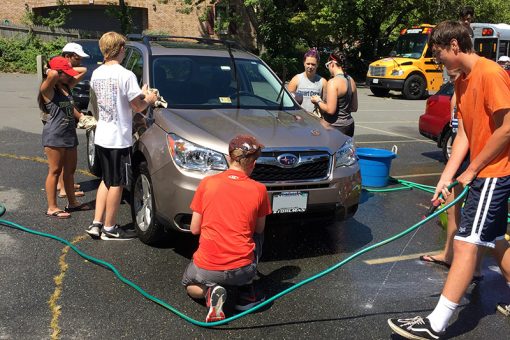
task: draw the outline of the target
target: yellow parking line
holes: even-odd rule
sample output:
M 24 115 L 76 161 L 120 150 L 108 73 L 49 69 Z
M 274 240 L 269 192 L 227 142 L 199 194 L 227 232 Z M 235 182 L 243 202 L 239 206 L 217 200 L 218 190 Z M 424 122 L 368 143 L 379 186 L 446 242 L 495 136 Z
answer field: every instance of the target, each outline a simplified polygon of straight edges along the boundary
M 44 158 L 39 157 L 35 156 L 22 156 L 11 154 L 0 153 L 0 157 L 3 158 L 8 158 L 20 160 L 26 160 L 41 163 L 46 164 L 48 163 L 46 159 Z M 86 170 L 80 169 L 76 169 L 75 172 L 78 173 L 91 177 L 96 177 L 88 171 Z
M 62 253 L 59 259 L 59 263 L 60 273 L 54 277 L 55 289 L 48 302 L 48 303 L 52 316 L 50 324 L 51 334 L 50 336 L 52 340 L 60 339 L 59 338 L 61 330 L 58 323 L 61 312 L 61 306 L 57 304 L 62 293 L 63 281 L 67 270 L 69 266 L 66 262 L 66 256 L 70 249 L 69 245 L 62 249 Z M 85 234 L 74 238 L 71 243 L 74 245 L 83 240 L 87 239 L 89 235 Z
M 433 252 L 428 252 L 398 256 L 368 260 L 362 261 L 367 264 L 372 265 L 389 263 L 393 262 L 409 260 L 414 259 L 418 259 L 420 256 L 425 255 L 436 255 L 441 253 L 443 251 L 431 251 Z

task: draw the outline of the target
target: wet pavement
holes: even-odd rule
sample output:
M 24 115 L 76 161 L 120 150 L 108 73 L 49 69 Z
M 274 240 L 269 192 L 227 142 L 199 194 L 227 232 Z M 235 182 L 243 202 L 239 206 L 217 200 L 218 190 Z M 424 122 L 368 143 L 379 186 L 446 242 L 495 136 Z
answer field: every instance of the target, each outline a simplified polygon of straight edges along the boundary
M 388 317 L 427 315 L 435 306 L 447 274 L 446 268 L 419 262 L 418 255 L 440 250 L 444 242 L 444 231 L 436 221 L 432 221 L 403 238 L 365 254 L 333 272 L 296 290 L 257 312 L 215 329 L 196 327 L 148 300 L 115 278 L 111 271 L 90 263 L 71 251 L 63 253 L 64 245 L 52 240 L 0 226 L 0 339 L 47 339 L 56 331 L 62 339 L 125 339 L 212 338 L 310 339 L 325 338 L 350 339 L 399 339 L 385 323 Z M 58 221 L 45 217 L 45 193 L 43 184 L 47 170 L 40 142 L 41 125 L 35 103 L 36 76 L 0 75 L 0 85 L 4 90 L 0 94 L 0 200 L 9 209 L 3 218 L 39 231 L 51 233 L 74 242 L 81 251 L 111 263 L 126 277 L 151 294 L 169 303 L 186 315 L 201 321 L 205 318 L 206 308 L 187 297 L 180 283 L 182 273 L 197 245 L 196 238 L 186 234 L 169 233 L 166 241 L 157 247 L 150 247 L 136 240 L 121 242 L 94 241 L 84 235 L 84 228 L 91 222 L 93 211 L 75 213 L 71 219 Z M 357 214 L 349 220 L 329 225 L 319 221 L 308 223 L 274 222 L 267 227 L 258 285 L 271 296 L 334 265 L 360 250 L 398 233 L 418 222 L 430 206 L 430 194 L 416 189 L 384 193 L 364 192 Z M 367 89 L 359 89 L 360 112 L 355 114 L 356 126 L 355 139 L 358 146 L 387 149 L 398 146 L 398 156 L 392 163 L 390 175 L 433 186 L 443 168 L 441 152 L 434 143 L 419 136 L 417 122 L 426 101 L 406 101 L 397 96 L 386 98 L 374 98 Z M 503 280 L 491 257 L 486 257 L 483 271 L 484 281 L 470 288 L 453 318 L 447 333 L 447 338 L 464 339 L 509 339 L 510 321 L 495 312 L 495 304 L 502 299 L 510 299 Z M 86 193 L 85 201 L 93 201 L 98 180 L 80 171 L 75 177 Z M 78 169 L 86 169 L 84 133 L 80 131 Z M 131 223 L 129 204 L 123 203 L 118 220 L 125 225 Z M 229 292 L 226 309 L 227 315 L 233 315 L 234 292 Z

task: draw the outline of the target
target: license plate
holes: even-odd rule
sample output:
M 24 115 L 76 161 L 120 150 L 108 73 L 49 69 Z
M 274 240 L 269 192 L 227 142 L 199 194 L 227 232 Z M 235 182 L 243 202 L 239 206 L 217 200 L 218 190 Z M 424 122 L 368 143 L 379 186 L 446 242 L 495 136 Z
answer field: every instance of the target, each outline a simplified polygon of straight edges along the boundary
M 307 208 L 308 192 L 291 191 L 293 192 L 281 192 L 273 195 L 272 208 L 274 214 L 288 213 L 301 212 L 305 212 Z
M 373 78 L 372 83 L 376 84 L 379 83 L 379 79 L 374 79 Z

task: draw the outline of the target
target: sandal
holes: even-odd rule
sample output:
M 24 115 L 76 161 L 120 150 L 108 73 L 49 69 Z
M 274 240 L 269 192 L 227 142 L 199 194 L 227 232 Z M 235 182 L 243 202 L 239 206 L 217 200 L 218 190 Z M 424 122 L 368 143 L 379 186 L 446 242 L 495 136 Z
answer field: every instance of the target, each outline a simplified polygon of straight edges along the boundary
M 82 211 L 86 211 L 94 209 L 87 203 L 82 203 L 77 206 L 73 207 L 68 205 L 65 207 L 65 212 L 71 213 L 70 212 Z
M 85 195 L 86 194 L 82 191 L 75 191 L 75 197 L 84 197 Z M 58 196 L 60 198 L 66 198 L 67 196 L 64 192 L 64 194 L 59 193 Z
M 57 210 L 56 212 L 50 213 L 47 212 L 45 213 L 47 217 L 59 219 L 67 219 L 71 217 L 71 215 L 67 212 L 63 210 Z
M 443 266 L 447 268 L 450 268 L 451 265 L 448 263 L 444 261 L 435 259 L 433 256 L 429 255 L 423 255 L 418 258 L 421 260 L 421 261 L 430 263 L 437 264 Z

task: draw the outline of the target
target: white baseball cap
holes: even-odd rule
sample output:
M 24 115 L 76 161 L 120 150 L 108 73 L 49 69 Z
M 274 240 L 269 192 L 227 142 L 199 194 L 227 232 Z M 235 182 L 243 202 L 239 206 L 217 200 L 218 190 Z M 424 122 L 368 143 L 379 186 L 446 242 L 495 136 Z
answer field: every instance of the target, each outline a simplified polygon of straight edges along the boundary
M 74 43 L 68 43 L 63 47 L 62 52 L 69 52 L 74 53 L 81 57 L 87 58 L 90 56 L 84 52 L 82 47 L 80 44 Z
M 498 62 L 510 62 L 510 57 L 508 56 L 501 56 L 498 60 Z

